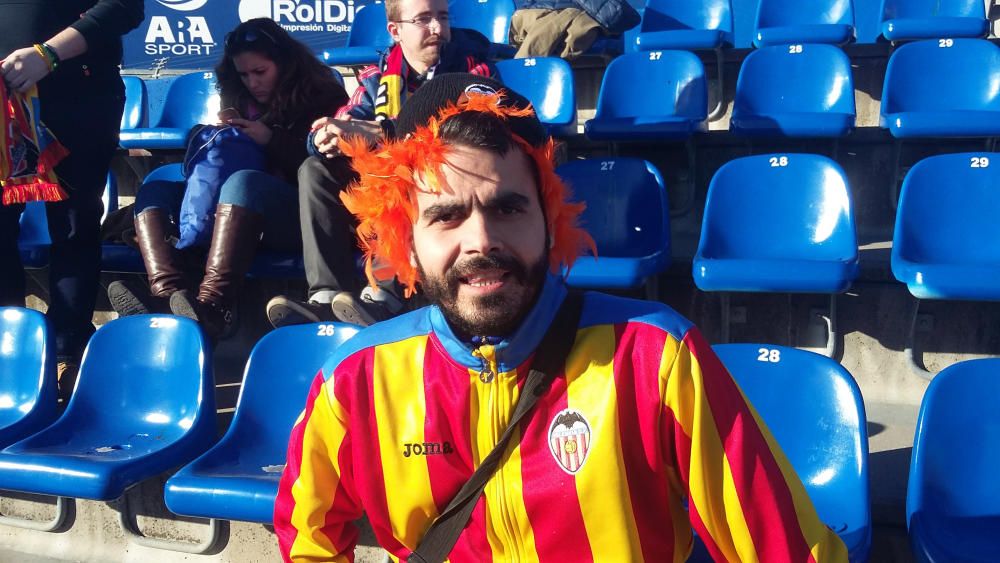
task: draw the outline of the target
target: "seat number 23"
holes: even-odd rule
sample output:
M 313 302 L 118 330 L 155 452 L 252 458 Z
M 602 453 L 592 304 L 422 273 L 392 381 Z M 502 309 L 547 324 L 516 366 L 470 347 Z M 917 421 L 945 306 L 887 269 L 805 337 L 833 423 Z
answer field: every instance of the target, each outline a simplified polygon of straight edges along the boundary
M 758 353 L 757 361 L 763 362 L 774 363 L 779 363 L 781 360 L 780 353 L 780 349 L 759 348 Z

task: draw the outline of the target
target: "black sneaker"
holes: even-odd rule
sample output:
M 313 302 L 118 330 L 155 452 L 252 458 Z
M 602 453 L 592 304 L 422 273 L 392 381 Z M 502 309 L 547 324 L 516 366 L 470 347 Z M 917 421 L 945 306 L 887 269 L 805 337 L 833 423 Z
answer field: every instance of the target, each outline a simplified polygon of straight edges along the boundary
M 299 301 L 283 296 L 276 296 L 269 301 L 266 306 L 266 314 L 269 321 L 274 328 L 286 326 L 333 321 L 336 320 L 330 303 L 321 303 L 310 301 Z
M 149 293 L 148 286 L 136 280 L 125 279 L 112 282 L 108 287 L 108 298 L 112 307 L 120 317 L 143 314 L 169 313 L 170 311 L 167 298 L 155 297 Z
M 372 288 L 366 287 L 358 298 L 348 292 L 341 292 L 333 298 L 331 305 L 334 313 L 338 320 L 348 323 L 366 327 L 397 315 L 403 308 L 402 302 L 390 295 L 380 295 L 383 299 L 375 299 Z M 381 294 L 387 294 L 387 290 L 381 290 Z

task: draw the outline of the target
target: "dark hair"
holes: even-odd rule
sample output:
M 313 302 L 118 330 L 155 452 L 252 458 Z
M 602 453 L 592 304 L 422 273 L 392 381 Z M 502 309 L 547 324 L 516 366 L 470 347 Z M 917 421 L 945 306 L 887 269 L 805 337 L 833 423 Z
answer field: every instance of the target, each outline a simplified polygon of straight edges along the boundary
M 339 93 L 346 100 L 346 92 L 333 75 L 331 70 L 320 61 L 301 43 L 294 39 L 274 21 L 268 18 L 255 18 L 240 24 L 226 35 L 224 56 L 215 69 L 218 90 L 224 107 L 232 106 L 243 111 L 254 100 L 240 79 L 232 59 L 242 53 L 251 52 L 264 56 L 275 63 L 278 69 L 278 80 L 275 91 L 266 108 L 261 108 L 268 123 L 286 125 L 300 119 L 307 108 L 314 107 L 318 101 L 330 98 L 331 91 Z
M 457 113 L 441 123 L 439 131 L 439 138 L 451 145 L 460 145 L 487 150 L 500 156 L 504 156 L 517 146 L 508 124 L 496 115 L 475 111 Z

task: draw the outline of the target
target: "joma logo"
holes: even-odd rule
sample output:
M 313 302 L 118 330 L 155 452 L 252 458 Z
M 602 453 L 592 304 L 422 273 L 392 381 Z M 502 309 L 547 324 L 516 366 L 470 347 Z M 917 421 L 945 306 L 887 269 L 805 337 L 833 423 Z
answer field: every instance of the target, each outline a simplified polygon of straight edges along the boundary
M 404 457 L 410 457 L 411 455 L 424 456 L 450 454 L 454 452 L 453 447 L 450 442 L 446 441 L 442 443 L 437 442 L 405 443 L 403 453 Z

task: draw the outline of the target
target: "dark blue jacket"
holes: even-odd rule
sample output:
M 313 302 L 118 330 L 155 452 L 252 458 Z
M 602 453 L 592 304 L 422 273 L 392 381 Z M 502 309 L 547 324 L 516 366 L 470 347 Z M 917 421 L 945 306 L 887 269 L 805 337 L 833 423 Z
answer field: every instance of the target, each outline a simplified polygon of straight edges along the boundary
M 515 0 L 516 9 L 550 9 L 555 10 L 569 8 L 577 8 L 583 10 L 596 21 L 607 32 L 612 35 L 618 35 L 640 23 L 641 17 L 635 9 L 629 4 L 628 0 Z

